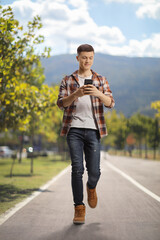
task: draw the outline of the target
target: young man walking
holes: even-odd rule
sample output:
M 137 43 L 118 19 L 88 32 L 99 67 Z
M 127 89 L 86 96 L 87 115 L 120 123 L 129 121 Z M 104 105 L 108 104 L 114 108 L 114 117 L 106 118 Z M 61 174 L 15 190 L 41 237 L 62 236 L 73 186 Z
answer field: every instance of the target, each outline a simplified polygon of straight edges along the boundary
M 60 109 L 64 110 L 63 120 L 61 132 L 61 136 L 67 136 L 67 141 L 70 151 L 72 170 L 72 174 L 71 178 L 72 182 L 72 188 L 75 211 L 73 222 L 75 224 L 81 224 L 85 222 L 85 205 L 83 201 L 83 175 L 84 171 L 83 156 L 85 156 L 86 166 L 88 174 L 88 179 L 86 186 L 88 197 L 88 203 L 91 208 L 95 208 L 97 204 L 97 199 L 96 186 L 100 176 L 100 138 L 107 134 L 103 110 L 103 105 L 108 108 L 112 108 L 114 105 L 114 100 L 110 89 L 108 83 L 104 77 L 91 70 L 94 59 L 94 50 L 92 46 L 84 43 L 77 48 L 77 54 L 76 58 L 79 63 L 79 69 L 70 75 L 65 77 L 62 81 L 60 87 L 57 103 Z

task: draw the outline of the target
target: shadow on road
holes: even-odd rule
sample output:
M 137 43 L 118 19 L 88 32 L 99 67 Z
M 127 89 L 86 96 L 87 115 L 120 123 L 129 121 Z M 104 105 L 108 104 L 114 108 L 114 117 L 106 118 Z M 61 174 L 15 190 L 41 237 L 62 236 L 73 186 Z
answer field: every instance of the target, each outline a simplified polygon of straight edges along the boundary
M 3 184 L 5 185 L 0 185 L 0 202 L 8 202 L 16 199 L 19 198 L 20 195 L 28 195 L 32 193 L 30 192 L 37 191 L 39 190 L 37 188 L 25 189 L 20 189 L 10 184 Z
M 99 223 L 90 223 L 92 224 L 76 225 L 72 224 L 72 225 L 60 231 L 54 232 L 52 235 L 48 236 L 43 236 L 43 240 L 44 240 L 45 237 L 45 240 L 76 240 L 74 239 L 79 240 L 114 240 L 109 237 L 103 235 L 101 231 L 101 224 Z
M 5 185 L 0 185 L 0 202 L 9 202 L 14 200 L 17 199 L 23 195 L 24 197 L 30 195 L 32 192 L 37 191 L 44 192 L 48 192 L 51 190 L 44 190 L 37 188 L 22 189 L 18 188 L 13 185 L 9 184 L 3 184 Z

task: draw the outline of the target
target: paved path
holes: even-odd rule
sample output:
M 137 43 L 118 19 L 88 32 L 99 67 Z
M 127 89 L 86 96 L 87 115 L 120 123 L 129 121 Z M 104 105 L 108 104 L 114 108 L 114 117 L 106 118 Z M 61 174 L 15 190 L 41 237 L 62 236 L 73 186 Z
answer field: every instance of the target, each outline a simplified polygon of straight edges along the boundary
M 86 224 L 77 226 L 72 224 L 73 214 L 72 194 L 70 184 L 70 169 L 47 189 L 31 201 L 24 207 L 17 212 L 0 226 L 0 240 L 87 240 L 160 240 L 160 202 L 147 194 L 115 170 L 119 169 L 126 174 L 149 190 L 158 197 L 160 194 L 160 162 L 119 157 L 107 157 L 103 154 L 101 163 L 102 173 L 97 189 L 99 199 L 97 209 L 90 209 L 87 204 L 86 195 L 86 189 L 84 189 L 86 208 Z M 86 173 L 84 179 L 84 184 L 86 181 Z

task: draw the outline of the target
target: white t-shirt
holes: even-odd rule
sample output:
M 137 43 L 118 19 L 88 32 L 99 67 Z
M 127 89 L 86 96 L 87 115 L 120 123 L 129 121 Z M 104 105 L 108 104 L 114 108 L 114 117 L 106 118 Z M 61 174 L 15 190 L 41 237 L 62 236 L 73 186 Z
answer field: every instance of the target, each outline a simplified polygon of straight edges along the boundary
M 79 97 L 77 102 L 76 105 L 76 111 L 73 116 L 72 122 L 71 123 L 71 127 L 83 128 L 96 129 L 97 129 L 93 114 L 92 105 L 90 95 L 84 95 L 86 96 Z M 80 87 L 84 85 L 84 80 L 86 79 L 79 76 L 78 75 Z M 87 78 L 87 79 L 91 79 L 92 75 L 88 77 Z

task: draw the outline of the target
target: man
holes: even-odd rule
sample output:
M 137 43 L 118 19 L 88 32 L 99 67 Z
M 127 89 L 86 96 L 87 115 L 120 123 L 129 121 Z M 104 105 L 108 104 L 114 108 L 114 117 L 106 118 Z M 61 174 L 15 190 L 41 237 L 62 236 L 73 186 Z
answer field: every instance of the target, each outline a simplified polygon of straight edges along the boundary
M 73 222 L 75 224 L 81 224 L 85 222 L 85 205 L 83 202 L 83 181 L 82 179 L 84 171 L 83 158 L 83 152 L 85 156 L 86 166 L 88 173 L 88 180 L 86 184 L 88 199 L 88 203 L 91 208 L 95 208 L 97 204 L 97 199 L 96 186 L 100 176 L 100 138 L 107 134 L 103 110 L 103 105 L 111 109 L 114 105 L 114 100 L 110 89 L 108 83 L 105 78 L 90 69 L 94 60 L 94 50 L 92 46 L 84 43 L 77 48 L 77 54 L 76 58 L 79 63 L 79 69 L 70 75 L 65 77 L 61 82 L 57 104 L 59 108 L 64 110 L 63 123 L 62 125 L 61 136 L 67 135 L 67 140 L 70 152 L 72 168 L 72 188 L 75 211 Z M 85 86 L 85 79 L 92 79 L 91 83 Z

